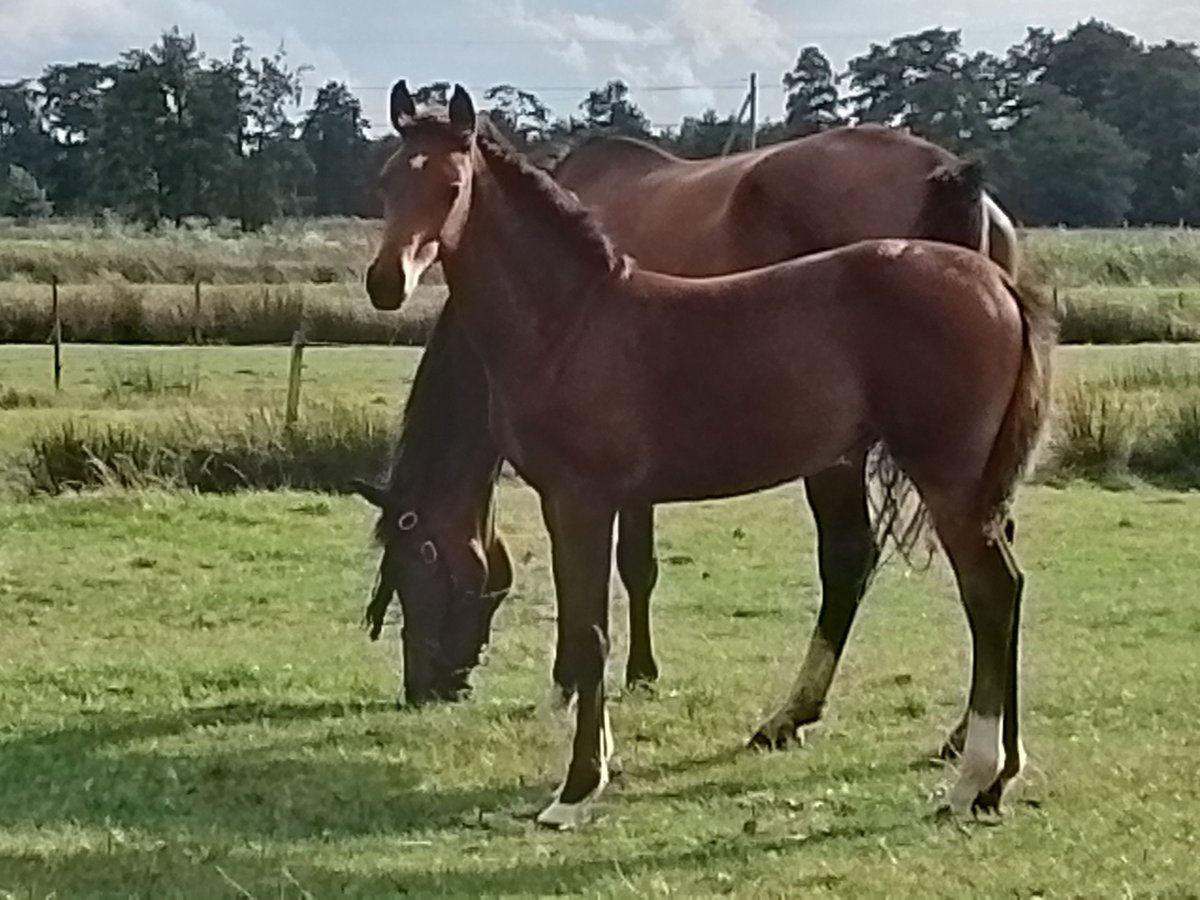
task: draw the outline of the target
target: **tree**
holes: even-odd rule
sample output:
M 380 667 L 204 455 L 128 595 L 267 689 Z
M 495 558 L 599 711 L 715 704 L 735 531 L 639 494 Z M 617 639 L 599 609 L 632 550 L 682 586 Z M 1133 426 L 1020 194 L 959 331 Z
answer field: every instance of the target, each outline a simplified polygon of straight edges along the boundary
M 80 212 L 86 210 L 93 191 L 91 175 L 96 165 L 96 142 L 104 93 L 112 85 L 113 77 L 112 67 L 93 63 L 76 63 L 48 66 L 38 81 L 46 127 L 54 142 L 53 158 L 48 168 L 47 180 L 59 212 Z
M 7 177 L 4 183 L 0 184 L 0 214 L 14 217 L 20 221 L 49 217 L 53 212 L 53 207 L 47 198 L 46 192 L 38 183 L 31 173 L 19 166 L 11 165 L 6 173 Z
M 96 152 L 90 174 L 89 204 L 94 208 L 107 208 L 152 228 L 162 218 L 162 209 L 159 172 L 159 142 L 156 135 L 163 104 L 153 59 L 145 51 L 132 50 L 123 54 L 114 68 L 112 84 L 104 93 L 98 108 L 98 122 L 95 132 Z
M 0 85 L 0 173 L 7 174 L 9 165 L 17 165 L 38 177 L 44 176 L 51 146 L 40 115 L 35 94 L 27 81 L 21 81 Z
M 1046 29 L 1028 27 L 1023 41 L 1010 47 L 997 74 L 997 113 L 1010 123 L 1021 117 L 1028 110 L 1025 96 L 1028 89 L 1040 81 L 1048 64 L 1055 40 L 1053 31 Z
M 1082 110 L 1105 121 L 1111 103 L 1131 65 L 1135 64 L 1141 51 L 1139 43 L 1130 35 L 1094 18 L 1071 30 L 1066 36 L 1049 47 L 1044 62 L 1044 72 L 1041 81 L 1078 100 Z
M 651 137 L 650 123 L 645 115 L 629 98 L 629 88 L 622 80 L 612 80 L 600 89 L 590 91 L 587 98 L 579 105 L 584 114 L 582 125 L 585 130 L 644 138 Z
M 681 156 L 688 158 L 704 158 L 720 155 L 736 123 L 732 115 L 720 118 L 714 110 L 708 109 L 699 117 L 689 116 L 684 118 L 677 134 L 666 133 L 659 139 L 664 147 Z
M 492 105 L 489 114 L 493 122 L 519 149 L 526 150 L 549 139 L 552 118 L 549 110 L 536 95 L 519 89 L 509 84 L 499 84 L 487 89 L 484 96 Z
M 236 216 L 243 231 L 255 231 L 281 216 L 300 214 L 306 207 L 305 186 L 312 183 L 313 167 L 300 142 L 294 139 L 294 127 L 287 114 L 287 108 L 302 101 L 302 74 L 306 67 L 293 71 L 288 65 L 282 48 L 271 56 L 253 60 L 249 46 L 240 38 L 235 41 L 231 67 L 240 74 L 238 151 Z
M 1168 41 L 1144 51 L 1126 61 L 1124 73 L 1119 82 L 1113 84 L 1103 110 L 1105 120 L 1119 129 L 1129 145 L 1147 154 L 1147 163 L 1140 173 L 1130 215 L 1138 221 L 1172 224 L 1181 220 L 1196 222 L 1193 212 L 1181 205 L 1179 196 L 1190 176 L 1186 159 L 1200 150 L 1200 62 L 1195 45 Z
M 815 46 L 806 46 L 801 51 L 793 68 L 782 76 L 782 82 L 786 91 L 785 104 L 785 120 L 789 133 L 796 135 L 804 135 L 841 124 L 845 121 L 840 110 L 840 102 L 831 64 L 826 56 Z
M 996 87 L 1002 63 L 985 52 L 967 58 L 960 49 L 960 32 L 935 28 L 896 38 L 887 46 L 872 44 L 870 52 L 849 61 L 847 74 L 853 90 L 850 100 L 858 119 L 905 126 L 918 134 L 956 151 L 972 149 L 979 151 L 990 147 L 994 139 L 992 122 L 998 113 L 999 98 Z
M 1033 106 L 1029 114 L 1012 128 L 1008 136 L 1008 148 L 1013 168 L 1009 175 L 1007 196 L 1022 221 L 1037 225 L 1105 226 L 1120 225 L 1129 210 L 1137 173 L 1146 156 L 1128 146 L 1117 129 L 1085 112 L 1079 100 L 1066 96 L 1054 87 L 1041 85 L 1031 89 Z
M 362 181 L 365 165 L 367 144 L 366 131 L 368 124 L 364 117 L 360 102 L 343 83 L 329 82 L 318 90 L 313 106 L 305 116 L 300 137 L 314 168 L 314 212 L 318 215 L 342 215 L 357 211 L 361 206 Z
M 418 105 L 424 105 L 447 106 L 449 101 L 450 84 L 444 80 L 419 87 L 411 93 L 414 100 Z

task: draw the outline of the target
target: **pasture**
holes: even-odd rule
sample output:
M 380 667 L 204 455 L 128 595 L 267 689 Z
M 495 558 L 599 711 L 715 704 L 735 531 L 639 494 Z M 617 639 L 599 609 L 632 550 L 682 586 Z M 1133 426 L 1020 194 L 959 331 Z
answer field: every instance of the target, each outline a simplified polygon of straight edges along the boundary
M 614 605 L 613 717 L 622 772 L 598 806 L 596 823 L 579 834 L 546 834 L 531 819 L 559 778 L 567 726 L 545 707 L 554 616 L 546 539 L 531 491 L 504 480 L 498 510 L 518 566 L 516 591 L 501 611 L 474 699 L 454 708 L 396 711 L 395 626 L 373 645 L 358 625 L 378 556 L 368 541 L 373 512 L 357 499 L 295 490 L 207 496 L 161 486 L 26 498 L 21 461 L 31 438 L 68 420 L 152 430 L 186 415 L 208 422 L 283 405 L 286 348 L 132 348 L 68 346 L 63 394 L 52 394 L 47 347 L 0 347 L 0 389 L 34 400 L 0 412 L 0 446 L 11 499 L 0 511 L 0 893 L 25 896 L 279 896 L 479 894 L 957 896 L 1191 896 L 1195 889 L 1199 752 L 1194 725 L 1200 607 L 1195 603 L 1200 497 L 1120 479 L 1121 491 L 1101 489 L 1058 468 L 1019 495 L 1018 552 L 1030 577 L 1023 625 L 1025 734 L 1032 764 L 1000 827 L 942 825 L 927 818 L 952 772 L 928 759 L 961 710 L 968 661 L 965 623 L 942 560 L 925 573 L 890 563 L 868 596 L 824 720 L 801 751 L 759 756 L 740 749 L 762 715 L 785 690 L 812 622 L 817 591 L 811 525 L 796 485 L 737 500 L 663 508 L 658 546 L 664 569 L 653 611 L 662 678 L 652 693 L 621 694 L 624 605 Z M 1062 347 L 1056 360 L 1064 390 L 1077 383 L 1138 413 L 1192 399 L 1200 367 L 1192 347 Z M 418 351 L 384 348 L 311 348 L 301 418 L 327 402 L 363 406 L 387 424 L 402 400 Z

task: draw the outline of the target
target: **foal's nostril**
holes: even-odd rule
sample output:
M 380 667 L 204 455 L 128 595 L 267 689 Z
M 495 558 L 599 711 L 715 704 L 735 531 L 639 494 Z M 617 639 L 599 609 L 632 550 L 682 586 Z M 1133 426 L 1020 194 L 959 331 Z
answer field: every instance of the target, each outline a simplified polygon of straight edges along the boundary
M 399 305 L 400 299 L 398 295 L 399 290 L 393 280 L 389 278 L 385 269 L 376 260 L 370 264 L 366 272 L 365 281 L 366 290 L 369 298 L 375 307 L 382 310 L 395 310 Z

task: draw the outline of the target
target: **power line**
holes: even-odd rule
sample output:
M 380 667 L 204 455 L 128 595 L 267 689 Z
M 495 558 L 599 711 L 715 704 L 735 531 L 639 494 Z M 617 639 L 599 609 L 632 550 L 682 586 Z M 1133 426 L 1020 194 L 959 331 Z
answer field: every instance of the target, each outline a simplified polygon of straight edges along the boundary
M 746 79 L 721 82 L 681 84 L 639 85 L 626 85 L 629 91 L 650 92 L 679 92 L 695 90 L 729 91 L 746 89 Z M 490 85 L 468 85 L 468 89 L 481 93 L 500 84 L 510 84 L 517 89 L 529 92 L 552 93 L 558 92 L 567 93 L 589 92 L 603 86 L 603 84 L 579 85 L 539 85 L 527 86 L 510 82 L 498 82 Z M 357 91 L 391 91 L 392 85 L 371 85 L 342 82 L 347 89 Z M 35 81 L 41 76 L 0 75 L 0 82 Z M 317 89 L 329 81 L 337 81 L 337 79 L 327 79 L 322 82 L 302 82 L 302 87 L 307 90 Z
M 745 79 L 734 82 L 661 85 L 626 85 L 629 91 L 650 92 L 679 92 L 695 90 L 733 91 L 746 89 Z M 510 84 L 519 90 L 534 93 L 570 93 L 591 92 L 604 84 L 580 85 L 538 85 L 528 86 L 506 82 L 498 82 L 491 85 L 466 85 L 469 90 L 481 93 L 500 84 Z M 393 85 L 369 85 L 345 84 L 348 89 L 358 91 L 390 91 Z M 304 83 L 305 90 L 321 86 L 316 84 Z

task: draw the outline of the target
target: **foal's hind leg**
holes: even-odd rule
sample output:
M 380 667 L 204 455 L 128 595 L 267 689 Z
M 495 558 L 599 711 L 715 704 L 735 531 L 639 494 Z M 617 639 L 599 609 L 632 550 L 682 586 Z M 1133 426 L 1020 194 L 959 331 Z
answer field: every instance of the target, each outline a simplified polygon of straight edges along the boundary
M 840 658 L 869 577 L 878 560 L 879 553 L 873 539 L 866 494 L 864 460 L 859 460 L 856 465 L 835 466 L 806 480 L 806 495 L 816 523 L 820 574 L 823 594 L 817 622 L 795 682 L 784 705 L 762 725 L 751 740 L 751 747 L 780 748 L 796 738 L 798 728 L 819 720 Z
M 1004 787 L 1020 770 L 1025 756 L 1020 740 L 1017 704 L 1017 656 L 1019 613 L 1023 579 L 1003 535 L 988 536 L 978 521 L 939 516 L 935 508 L 934 515 L 939 534 L 953 566 L 973 638 L 973 664 L 967 727 L 958 780 L 949 796 L 950 811 L 963 816 L 978 810 L 997 811 Z
M 942 760 L 953 760 L 960 757 L 964 749 L 969 717 L 969 706 L 963 713 L 958 723 L 942 745 L 937 754 Z M 1009 516 L 1006 520 L 1004 526 L 1004 535 L 1010 548 L 1015 539 L 1015 521 Z M 1008 550 L 1011 556 L 1011 549 Z
M 628 595 L 629 605 L 629 646 L 626 670 L 626 684 L 631 687 L 641 683 L 654 682 L 658 677 L 658 668 L 653 654 L 650 618 L 650 598 L 657 581 L 659 570 L 653 543 L 653 506 L 621 510 L 618 522 L 618 539 L 616 551 L 617 568 Z

